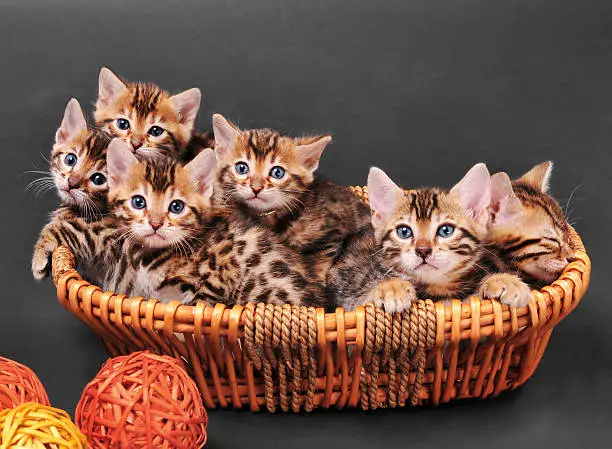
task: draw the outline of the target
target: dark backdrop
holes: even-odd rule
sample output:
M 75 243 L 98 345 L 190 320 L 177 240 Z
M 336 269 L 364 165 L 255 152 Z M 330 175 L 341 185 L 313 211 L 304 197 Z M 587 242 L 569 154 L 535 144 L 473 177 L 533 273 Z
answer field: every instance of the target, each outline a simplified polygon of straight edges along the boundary
M 3 198 L 0 252 L 0 353 L 33 367 L 47 387 L 53 404 L 73 412 L 83 386 L 95 375 L 106 356 L 93 333 L 59 305 L 51 282 L 34 283 L 29 270 L 32 246 L 56 199 L 52 193 L 36 199 L 23 189 L 32 176 L 23 172 L 42 167 L 68 98 L 75 96 L 89 109 L 96 96 L 98 69 L 105 64 L 128 79 L 154 80 L 172 92 L 198 85 L 205 95 L 197 125 L 208 129 L 212 112 L 219 112 L 247 127 L 273 126 L 288 133 L 333 132 L 336 141 L 324 154 L 320 171 L 343 183 L 364 184 L 369 166 L 378 165 L 404 186 L 450 185 L 478 160 L 487 162 L 491 170 L 504 168 L 515 176 L 549 157 L 557 163 L 552 185 L 554 193 L 564 205 L 574 191 L 569 211 L 593 259 L 593 282 L 582 304 L 555 332 L 538 371 L 522 390 L 490 401 L 470 401 L 435 409 L 364 412 L 317 412 L 302 416 L 226 411 L 210 412 L 210 447 L 347 447 L 482 448 L 610 447 L 612 384 L 612 302 L 608 294 L 612 223 L 610 210 L 612 125 L 612 3 L 608 0 L 443 0 L 365 1 L 361 0 L 171 1 L 42 1 L 2 0 L 0 7 L 0 181 Z

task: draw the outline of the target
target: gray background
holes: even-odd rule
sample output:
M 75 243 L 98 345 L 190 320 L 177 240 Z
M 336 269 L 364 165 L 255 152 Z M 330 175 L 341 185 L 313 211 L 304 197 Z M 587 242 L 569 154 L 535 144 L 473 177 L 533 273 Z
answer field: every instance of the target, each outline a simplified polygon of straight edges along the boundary
M 48 214 L 57 204 L 53 193 L 37 199 L 23 189 L 33 177 L 24 171 L 42 167 L 67 100 L 74 95 L 89 109 L 96 96 L 99 66 L 107 65 L 128 79 L 154 80 L 173 92 L 198 85 L 205 94 L 197 125 L 208 129 L 211 113 L 221 112 L 244 127 L 274 126 L 288 133 L 333 132 L 336 141 L 324 154 L 320 171 L 343 183 L 364 184 L 369 166 L 378 165 L 404 186 L 451 185 L 475 162 L 486 161 L 491 170 L 503 168 L 516 176 L 541 160 L 552 159 L 558 164 L 551 186 L 563 205 L 576 187 L 569 209 L 594 262 L 592 286 L 579 308 L 557 328 L 538 371 L 522 390 L 490 401 L 470 401 L 434 409 L 374 412 L 319 412 L 302 416 L 226 411 L 210 412 L 209 447 L 381 447 L 466 448 L 610 447 L 612 384 L 612 303 L 608 295 L 611 219 L 609 203 L 612 132 L 612 3 L 608 0 L 497 0 L 311 1 L 289 0 L 245 1 L 119 1 L 91 2 L 2 0 L 0 7 L 0 151 L 0 180 L 3 197 L 0 261 L 0 353 L 33 367 L 47 387 L 53 404 L 72 412 L 84 387 L 106 358 L 94 334 L 58 304 L 51 281 L 35 284 L 29 271 L 32 246 Z

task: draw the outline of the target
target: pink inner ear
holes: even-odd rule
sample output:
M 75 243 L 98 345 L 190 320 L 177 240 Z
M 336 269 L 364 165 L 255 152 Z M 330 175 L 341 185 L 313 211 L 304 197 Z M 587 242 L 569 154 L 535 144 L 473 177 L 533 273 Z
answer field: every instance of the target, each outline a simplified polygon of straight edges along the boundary
M 314 172 L 318 168 L 320 159 L 323 151 L 332 139 L 331 136 L 324 136 L 313 142 L 308 144 L 296 146 L 296 152 L 302 162 L 306 168 Z
M 370 205 L 372 212 L 372 222 L 375 227 L 383 225 L 390 219 L 397 210 L 404 197 L 404 192 L 380 169 L 374 167 L 369 171 L 368 182 L 368 194 Z
M 491 181 L 489 173 L 485 165 L 481 163 L 472 167 L 460 182 L 451 189 L 451 194 L 455 196 L 463 208 L 473 217 L 478 219 L 481 218 L 489 206 L 491 199 Z
M 105 105 L 111 104 L 115 97 L 124 92 L 127 87 L 123 81 L 109 69 L 105 67 L 103 67 L 100 72 L 99 77 L 99 82 L 98 101 Z
M 491 185 L 492 189 L 491 194 L 491 201 L 490 208 L 493 213 L 492 218 L 492 223 L 500 223 L 507 220 L 522 209 L 522 205 L 520 201 L 513 191 L 511 180 L 506 173 L 500 172 L 491 176 Z
M 109 186 L 118 185 L 126 182 L 129 180 L 131 168 L 140 163 L 133 153 L 131 148 L 129 145 L 117 138 L 114 138 L 111 142 L 107 150 L 107 169 L 109 177 Z
M 63 143 L 80 133 L 87 130 L 87 124 L 81 108 L 77 100 L 73 98 L 67 104 L 62 122 L 56 133 L 56 143 Z
M 233 149 L 240 134 L 240 131 L 233 126 L 220 114 L 213 114 L 213 129 L 216 146 L 215 151 L 221 156 Z
M 212 149 L 206 149 L 201 152 L 190 162 L 185 167 L 193 181 L 197 186 L 200 193 L 209 196 L 212 194 L 212 189 L 216 176 L 217 161 Z
M 182 123 L 189 127 L 193 127 L 201 102 L 201 91 L 197 88 L 192 88 L 171 97 L 171 98 L 178 110 L 179 116 Z

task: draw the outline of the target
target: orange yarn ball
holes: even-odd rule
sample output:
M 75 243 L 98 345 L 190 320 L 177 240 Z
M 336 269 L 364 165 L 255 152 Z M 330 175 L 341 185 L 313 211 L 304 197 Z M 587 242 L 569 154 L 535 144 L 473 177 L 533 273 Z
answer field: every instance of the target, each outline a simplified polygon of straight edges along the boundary
M 154 355 L 148 352 L 137 352 L 131 355 L 118 357 L 108 360 L 96 377 L 85 388 L 76 410 L 75 417 L 76 424 L 87 437 L 92 448 L 128 447 L 133 448 L 155 448 L 168 447 L 190 449 L 202 447 L 206 441 L 207 416 L 196 384 L 188 375 L 177 360 L 170 357 Z
M 13 408 L 21 404 L 28 402 L 37 402 L 46 406 L 50 405 L 47 394 L 41 382 L 31 369 L 21 364 L 6 358 L 0 356 L 0 410 Z

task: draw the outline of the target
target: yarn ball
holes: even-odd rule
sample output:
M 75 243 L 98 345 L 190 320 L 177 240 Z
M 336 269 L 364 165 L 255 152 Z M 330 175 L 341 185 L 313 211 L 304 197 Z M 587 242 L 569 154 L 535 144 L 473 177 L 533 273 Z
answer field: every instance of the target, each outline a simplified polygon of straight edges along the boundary
M 0 356 L 0 410 L 9 409 L 21 404 L 28 402 L 37 402 L 44 405 L 50 405 L 47 394 L 41 382 L 31 369 L 21 364 L 6 358 Z
M 87 435 L 91 448 L 127 447 L 132 448 L 155 448 L 168 447 L 190 449 L 202 447 L 206 441 L 207 416 L 198 388 L 177 360 L 167 356 L 159 356 L 145 351 L 109 359 L 98 374 L 85 388 L 76 409 L 75 420 L 82 432 Z
M 30 402 L 19 405 L 12 409 L 7 409 L 0 411 L 0 449 L 17 447 L 26 448 L 67 449 L 78 449 L 87 448 L 87 439 L 79 430 L 65 411 L 54 408 L 34 402 Z

